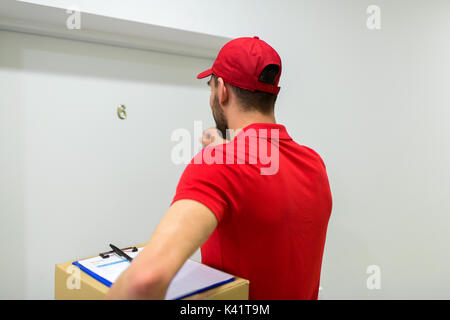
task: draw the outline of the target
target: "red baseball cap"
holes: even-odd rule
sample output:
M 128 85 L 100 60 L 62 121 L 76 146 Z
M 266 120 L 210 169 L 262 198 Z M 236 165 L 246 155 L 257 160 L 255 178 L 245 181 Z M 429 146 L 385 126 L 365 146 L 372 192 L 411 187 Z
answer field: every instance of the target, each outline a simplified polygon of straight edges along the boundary
M 210 69 L 204 71 L 197 76 L 198 80 L 207 77 L 213 74 L 217 77 L 221 77 L 227 83 L 240 88 L 252 91 L 261 91 L 274 94 L 278 94 L 280 89 L 278 85 L 281 73 L 281 60 L 279 55 L 272 47 L 262 40 L 256 37 L 243 37 L 232 40 L 225 44 L 220 51 L 213 65 Z M 261 73 L 268 65 L 275 65 L 280 68 L 273 84 L 262 82 L 258 79 Z

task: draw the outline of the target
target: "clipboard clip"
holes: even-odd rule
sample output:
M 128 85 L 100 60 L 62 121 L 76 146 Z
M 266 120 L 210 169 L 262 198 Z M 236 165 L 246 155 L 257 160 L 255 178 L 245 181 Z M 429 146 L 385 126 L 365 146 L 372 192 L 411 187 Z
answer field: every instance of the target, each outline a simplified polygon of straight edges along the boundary
M 100 257 L 104 259 L 109 258 L 112 253 L 113 255 L 114 251 L 112 250 L 110 251 L 104 252 L 99 254 Z M 127 247 L 127 248 L 120 249 L 125 252 L 127 251 L 136 252 L 138 251 L 137 247 Z

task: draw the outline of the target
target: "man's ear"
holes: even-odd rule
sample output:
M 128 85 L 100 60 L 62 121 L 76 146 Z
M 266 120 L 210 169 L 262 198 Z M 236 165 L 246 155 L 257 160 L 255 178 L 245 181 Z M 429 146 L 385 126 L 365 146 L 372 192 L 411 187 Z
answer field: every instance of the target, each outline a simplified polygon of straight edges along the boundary
M 219 77 L 218 80 L 217 86 L 219 102 L 222 105 L 226 105 L 228 101 L 229 98 L 229 94 L 227 86 L 226 87 L 225 83 L 221 77 Z

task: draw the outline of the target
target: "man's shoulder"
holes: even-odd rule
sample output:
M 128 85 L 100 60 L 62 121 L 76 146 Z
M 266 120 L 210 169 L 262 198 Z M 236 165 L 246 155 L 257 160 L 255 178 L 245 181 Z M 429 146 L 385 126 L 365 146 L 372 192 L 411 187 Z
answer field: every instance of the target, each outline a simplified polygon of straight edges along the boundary
M 305 145 L 301 145 L 294 141 L 291 141 L 296 144 L 296 145 L 302 152 L 307 153 L 310 157 L 319 162 L 326 168 L 324 160 L 322 158 L 318 152 L 312 148 Z

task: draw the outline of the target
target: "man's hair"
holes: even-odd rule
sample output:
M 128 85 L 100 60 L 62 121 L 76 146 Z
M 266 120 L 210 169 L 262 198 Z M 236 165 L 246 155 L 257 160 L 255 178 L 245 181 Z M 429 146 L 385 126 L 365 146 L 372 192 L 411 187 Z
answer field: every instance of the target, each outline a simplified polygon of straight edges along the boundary
M 258 91 L 253 92 L 249 90 L 244 89 L 228 84 L 229 85 L 239 101 L 241 106 L 244 111 L 258 111 L 264 114 L 269 114 L 273 112 L 277 96 L 278 95 L 274 94 Z M 261 82 L 271 84 L 275 84 L 276 78 L 279 72 L 279 65 L 270 64 L 264 68 L 260 75 L 258 79 Z M 215 83 L 216 87 L 218 83 L 218 78 L 214 75 L 211 76 Z

